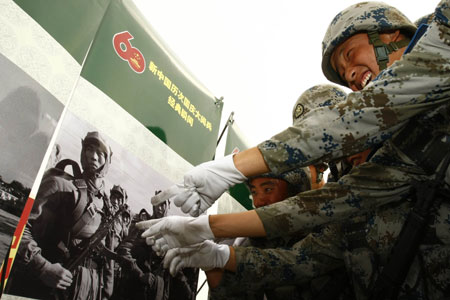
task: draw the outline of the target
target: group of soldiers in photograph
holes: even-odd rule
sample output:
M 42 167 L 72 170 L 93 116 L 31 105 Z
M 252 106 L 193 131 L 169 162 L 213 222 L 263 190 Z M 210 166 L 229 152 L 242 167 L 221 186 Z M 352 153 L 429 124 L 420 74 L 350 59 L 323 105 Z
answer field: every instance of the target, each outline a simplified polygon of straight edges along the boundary
M 135 225 L 139 221 L 161 218 L 167 215 L 169 200 L 154 206 L 151 215 L 144 207 L 137 215 L 131 212 L 127 191 L 119 184 L 113 185 L 108 194 L 105 184 L 112 160 L 113 153 L 108 143 L 100 133 L 92 131 L 87 133 L 82 142 L 80 159 L 81 167 L 72 159 L 59 159 L 45 172 L 16 256 L 16 261 L 6 289 L 6 293 L 38 299 L 112 299 L 120 300 L 133 299 L 178 299 L 180 294 L 185 299 L 194 299 L 197 274 L 192 270 L 185 270 L 189 277 L 181 273 L 173 279 L 162 266 L 162 261 L 145 243 Z

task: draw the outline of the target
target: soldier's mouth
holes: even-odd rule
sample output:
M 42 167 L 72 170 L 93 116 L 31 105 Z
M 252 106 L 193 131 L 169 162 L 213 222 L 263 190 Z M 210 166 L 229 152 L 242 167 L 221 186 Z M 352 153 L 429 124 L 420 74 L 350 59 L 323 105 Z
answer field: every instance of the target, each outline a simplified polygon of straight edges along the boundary
M 100 167 L 96 164 L 89 164 L 88 167 L 91 171 L 95 171 Z
M 363 78 L 361 82 L 361 87 L 362 89 L 370 82 L 372 77 L 372 73 L 369 71 L 367 71 L 363 76 Z

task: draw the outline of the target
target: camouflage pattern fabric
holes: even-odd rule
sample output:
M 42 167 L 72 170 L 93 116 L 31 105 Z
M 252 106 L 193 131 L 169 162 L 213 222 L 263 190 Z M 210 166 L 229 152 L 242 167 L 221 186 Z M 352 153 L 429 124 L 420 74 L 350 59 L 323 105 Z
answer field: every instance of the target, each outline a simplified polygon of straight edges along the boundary
M 385 264 L 393 243 L 399 234 L 411 204 L 410 202 L 400 202 L 382 206 L 375 211 L 363 216 L 352 218 L 348 222 L 329 225 L 294 244 L 291 248 L 262 249 L 255 247 L 236 247 L 237 273 L 225 272 L 219 287 L 211 290 L 212 299 L 247 299 L 238 292 L 246 291 L 250 293 L 249 299 L 256 299 L 254 293 L 283 285 L 300 285 L 303 299 L 315 299 L 308 292 L 311 286 L 305 284 L 320 279 L 322 275 L 327 274 L 345 266 L 351 277 L 356 299 L 368 299 L 371 288 L 377 277 L 381 265 Z M 441 299 L 449 295 L 450 281 L 450 248 L 448 244 L 450 240 L 450 202 L 441 206 L 431 226 L 429 236 L 436 234 L 441 241 L 446 241 L 447 245 L 433 244 L 433 238 L 425 239 L 402 287 L 401 294 L 406 299 Z M 365 224 L 361 229 L 362 241 L 356 245 L 350 235 L 356 232 L 349 232 L 346 228 L 361 221 Z M 348 299 L 353 295 L 349 295 L 344 299 Z
M 350 272 L 358 300 L 367 298 L 380 266 L 384 264 L 391 248 L 400 231 L 411 204 L 408 200 L 412 180 L 424 180 L 428 176 L 388 140 L 369 162 L 356 169 L 336 183 L 327 184 L 323 189 L 306 192 L 279 203 L 256 210 L 263 223 L 269 238 L 290 234 L 307 233 L 319 225 L 350 219 L 350 221 L 326 228 L 320 233 L 310 234 L 289 250 L 281 249 L 236 248 L 237 273 L 233 274 L 225 273 L 221 285 L 240 283 L 238 289 L 252 290 L 291 283 L 295 284 L 304 282 L 345 264 Z M 350 94 L 346 103 L 316 109 L 288 130 L 259 145 L 261 151 L 272 172 L 281 172 L 293 167 L 304 166 L 319 160 L 327 160 L 350 155 L 386 140 L 412 116 L 434 109 L 425 118 L 436 113 L 436 107 L 449 100 L 449 44 L 445 37 L 449 16 L 448 1 L 442 1 L 437 9 L 439 20 L 435 20 L 411 52 L 372 82 L 364 91 Z M 417 259 L 410 270 L 401 294 L 410 299 L 439 299 L 448 294 L 450 278 L 449 265 L 450 207 L 448 202 L 444 202 L 440 207 L 431 227 L 440 243 L 422 245 Z M 362 244 L 355 248 L 349 233 L 344 225 L 360 222 L 362 217 L 355 216 L 365 212 Z M 325 124 L 319 128 L 308 124 Z M 238 277 L 234 282 L 229 278 Z M 446 261 L 439 266 L 438 261 Z
M 336 235 L 330 238 L 341 239 L 346 248 L 343 254 L 346 267 L 349 272 L 357 299 L 368 299 L 376 279 L 382 268 L 386 263 L 393 245 L 401 230 L 406 217 L 412 206 L 412 202 L 400 202 L 386 205 L 379 208 L 374 212 L 367 214 L 361 233 L 364 238 L 363 242 L 353 247 L 349 247 L 352 241 L 348 232 L 341 231 L 341 236 Z M 407 276 L 400 290 L 399 299 L 443 299 L 450 295 L 450 248 L 448 243 L 450 239 L 450 204 L 449 200 L 441 205 L 434 219 L 429 227 L 428 231 L 410 268 Z M 359 221 L 357 217 L 349 222 Z
M 331 106 L 319 107 L 304 116 L 299 123 L 257 146 L 261 152 L 271 172 L 276 173 L 281 173 L 293 168 L 301 167 L 324 161 L 346 157 L 372 147 L 392 137 L 393 133 L 399 130 L 412 117 L 419 114 L 433 114 L 433 109 L 450 100 L 450 50 L 449 20 L 450 14 L 449 1 L 445 0 L 440 3 L 436 9 L 435 18 L 424 35 L 417 42 L 412 50 L 388 68 L 384 70 L 360 92 L 353 92 L 349 94 L 346 102 Z
M 336 183 L 328 183 L 324 189 L 307 192 L 278 203 L 255 210 L 263 221 L 269 238 L 279 232 L 295 232 L 301 230 L 308 232 L 310 228 L 326 223 L 344 219 L 354 214 L 372 210 L 384 204 L 405 199 L 409 192 L 411 180 L 426 180 L 425 173 L 389 141 L 377 153 L 370 162 L 359 167 Z M 346 117 L 352 115 L 361 121 L 376 111 L 383 115 L 383 111 L 398 120 L 422 110 L 444 103 L 445 104 L 423 115 L 424 119 L 429 119 L 440 110 L 446 121 L 434 124 L 437 131 L 450 133 L 450 129 L 444 124 L 449 124 L 448 103 L 450 78 L 448 74 L 440 76 L 438 74 L 450 68 L 449 43 L 440 32 L 447 27 L 434 20 L 427 32 L 418 42 L 412 51 L 390 69 L 389 74 L 385 72 L 362 92 L 350 93 L 346 104 L 353 104 L 358 96 L 372 97 L 373 102 L 360 100 L 360 113 L 348 111 Z M 264 143 L 260 148 L 266 160 L 273 169 L 284 169 L 291 164 L 298 164 L 301 157 L 293 154 L 302 150 L 304 132 L 301 127 L 309 117 L 305 116 L 305 120 L 298 126 L 279 135 L 281 141 L 273 141 L 273 149 L 264 148 L 270 143 Z M 376 133 L 376 118 L 367 118 L 375 123 L 370 126 L 376 137 L 371 141 L 367 141 L 363 137 L 355 138 L 357 132 L 365 130 L 362 124 L 345 134 L 348 138 L 345 143 L 341 143 L 341 154 L 346 149 L 356 149 L 359 144 L 369 146 L 376 141 L 383 140 L 384 136 L 392 136 L 393 127 Z M 379 95 L 374 92 L 389 89 L 389 83 L 395 84 L 398 89 L 392 92 L 390 104 L 394 104 L 394 100 L 415 96 L 414 101 L 408 101 L 415 104 L 374 108 L 366 106 L 375 103 Z M 415 73 L 417 79 L 408 75 L 405 82 L 394 76 L 387 76 L 397 70 L 402 69 L 407 66 L 411 72 L 416 69 L 422 70 L 429 69 L 428 75 L 435 74 L 436 78 Z M 434 82 L 438 88 L 441 82 L 446 84 L 446 89 L 436 89 L 430 87 L 430 93 L 418 92 L 423 86 L 420 82 L 420 78 L 425 79 L 421 83 Z M 334 112 L 345 108 L 338 105 L 314 110 L 310 115 L 322 119 L 320 112 Z M 446 14 L 450 17 L 449 0 L 441 2 L 436 11 L 437 16 Z M 433 67 L 428 59 L 433 60 L 428 52 L 436 54 L 438 64 Z M 383 77 L 386 85 L 382 90 L 378 85 Z M 336 127 L 331 126 L 322 128 L 322 131 L 332 131 Z M 322 145 L 315 148 L 323 151 L 326 147 L 321 140 Z M 335 152 L 330 152 L 327 156 L 332 157 Z M 380 124 L 379 130 L 387 127 Z M 319 112 L 319 117 L 312 113 Z M 383 93 L 386 99 L 390 96 Z M 349 123 L 360 123 L 355 120 Z M 415 94 L 407 91 L 417 91 Z M 397 119 L 391 112 L 397 114 Z M 413 62 L 418 65 L 412 67 Z M 291 140 L 286 136 L 292 136 Z
M 413 49 L 400 60 L 384 71 L 363 91 L 349 94 L 347 103 L 318 109 L 319 116 L 315 123 L 329 125 L 321 127 L 323 132 L 306 128 L 307 119 L 298 125 L 296 129 L 284 132 L 259 146 L 272 171 L 310 163 L 321 154 L 323 160 L 351 154 L 390 138 L 397 129 L 413 116 L 422 113 L 421 118 L 433 126 L 429 134 L 449 134 L 449 113 L 450 79 L 448 75 L 450 58 L 449 19 L 450 15 L 449 0 L 441 2 L 436 9 L 435 18 L 424 35 L 418 40 Z M 424 180 L 430 177 L 389 140 L 377 152 L 370 161 L 354 169 L 336 183 L 328 183 L 320 190 L 309 191 L 270 206 L 256 209 L 269 238 L 301 232 L 306 233 L 317 226 L 334 222 L 343 222 L 358 215 L 367 216 L 361 245 L 343 251 L 344 262 L 351 275 L 357 299 L 367 299 L 381 266 L 385 264 L 390 250 L 403 225 L 406 216 L 411 206 L 410 191 L 413 180 Z M 450 294 L 449 248 L 450 236 L 450 204 L 447 198 L 442 203 L 430 227 L 435 235 L 435 240 L 423 244 L 409 272 L 401 292 L 407 299 L 441 299 Z M 336 245 L 345 244 L 349 237 L 347 233 L 340 235 L 336 234 L 329 238 L 337 238 Z M 315 143 L 318 155 L 308 149 L 309 145 Z M 439 122 L 432 122 L 436 115 L 443 117 Z M 338 125 L 346 126 L 337 130 Z
M 329 84 L 319 84 L 321 85 L 316 85 L 303 92 L 297 100 L 293 107 L 292 115 L 293 127 L 297 126 L 305 117 L 311 111 L 318 107 L 324 107 L 334 105 L 338 103 L 346 101 L 346 93 L 339 87 Z M 275 173 L 267 173 L 248 178 L 247 183 L 249 183 L 253 178 L 264 177 L 279 178 L 288 182 L 289 184 L 301 186 L 297 192 L 308 190 L 311 188 L 311 173 L 309 168 L 298 168 L 277 174 Z M 316 169 L 321 169 L 319 165 Z M 322 168 L 326 169 L 326 165 Z
M 338 103 L 342 102 L 346 100 L 347 94 L 340 88 L 336 86 L 329 84 L 320 84 L 312 87 L 302 93 L 296 102 L 293 108 L 292 114 L 293 126 L 297 126 L 304 117 L 306 115 L 311 111 L 318 107 L 324 107 L 334 105 Z
M 243 290 L 269 289 L 275 286 L 285 284 L 301 284 L 345 266 L 350 275 L 354 290 L 357 299 L 368 299 L 370 292 L 382 266 L 386 263 L 392 247 L 401 230 L 406 217 L 413 204 L 411 201 L 396 201 L 380 206 L 364 215 L 351 218 L 344 222 L 330 224 L 318 232 L 312 233 L 291 248 L 263 249 L 249 247 L 245 248 L 236 247 L 237 273 L 225 273 L 222 285 L 229 284 L 233 276 Z M 432 221 L 426 237 L 402 287 L 401 294 L 410 299 L 441 299 L 450 293 L 450 202 L 447 198 L 441 205 Z M 363 171 L 355 169 L 338 183 L 332 183 L 334 193 L 339 193 L 338 186 L 351 183 L 350 177 L 367 175 L 365 183 L 359 185 L 361 191 L 368 194 L 375 192 L 374 196 L 390 197 L 402 188 L 396 188 L 397 182 L 388 187 L 391 173 L 387 174 L 385 190 L 370 190 L 370 185 L 377 187 L 384 178 L 381 171 L 375 177 L 370 162 L 363 165 Z M 274 231 L 267 231 L 269 236 L 286 235 L 285 228 L 291 229 L 290 234 L 294 231 L 290 226 L 278 228 L 270 226 Z M 328 183 L 323 189 L 299 194 L 298 199 L 305 194 L 317 194 L 330 188 Z M 314 197 L 300 201 L 306 206 L 314 207 Z M 354 230 L 347 230 L 353 225 L 362 222 L 363 226 Z M 358 198 L 358 191 L 353 187 L 354 199 Z M 402 172 L 397 173 L 400 184 Z M 314 215 L 317 210 L 312 210 L 309 215 Z M 403 199 L 400 192 L 397 199 Z M 369 175 L 375 180 L 372 184 Z M 286 219 L 287 214 L 281 216 Z M 345 193 L 345 188 L 340 192 Z M 264 224 L 269 224 L 263 219 Z
M 329 234 L 320 233 L 310 234 L 294 244 L 279 245 L 275 249 L 276 244 L 266 243 L 266 247 L 262 248 L 257 244 L 250 247 L 235 247 L 237 269 L 235 273 L 226 271 L 219 286 L 210 290 L 214 300 L 219 299 L 239 299 L 243 292 L 249 294 L 251 299 L 263 291 L 268 299 L 313 299 L 318 292 L 314 290 L 314 286 L 322 286 L 330 277 L 320 277 L 344 265 L 342 251 L 338 246 L 331 244 L 336 240 L 326 240 L 322 238 Z M 331 230 L 335 229 L 330 226 Z
M 418 27 L 423 24 L 430 24 L 434 17 L 434 13 L 433 13 L 422 16 L 414 22 L 414 24 L 417 28 Z

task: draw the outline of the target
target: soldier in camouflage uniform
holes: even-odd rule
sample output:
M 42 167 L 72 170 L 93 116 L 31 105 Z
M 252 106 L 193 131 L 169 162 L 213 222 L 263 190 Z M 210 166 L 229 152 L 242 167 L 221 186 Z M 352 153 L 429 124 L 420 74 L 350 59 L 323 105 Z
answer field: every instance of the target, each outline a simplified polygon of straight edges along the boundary
M 449 0 L 444 0 L 437 6 L 434 19 L 424 31 L 418 32 L 402 58 L 393 63 L 391 50 L 395 51 L 398 46 L 385 47 L 384 37 L 379 38 L 371 34 L 379 59 L 372 58 L 371 64 L 364 69 L 351 70 L 351 66 L 345 64 L 345 57 L 351 57 L 345 42 L 363 31 L 372 30 L 379 32 L 389 29 L 388 36 L 400 37 L 398 29 L 402 29 L 405 37 L 415 26 L 404 19 L 398 11 L 379 3 L 364 3 L 358 4 L 338 14 L 331 24 L 323 43 L 323 69 L 326 76 L 333 81 L 363 91 L 350 93 L 346 103 L 330 107 L 316 109 L 316 114 L 308 116 L 297 126 L 259 145 L 260 156 L 272 172 L 279 173 L 305 164 L 349 155 L 385 141 L 383 146 L 370 161 L 355 169 L 336 183 L 327 184 L 323 189 L 305 193 L 276 204 L 255 210 L 256 215 L 250 211 L 232 219 L 237 236 L 242 235 L 241 226 L 253 227 L 251 235 L 265 235 L 272 238 L 282 235 L 302 232 L 307 233 L 318 225 L 339 221 L 357 215 L 363 216 L 349 221 L 350 225 L 341 230 L 346 233 L 342 240 L 369 231 L 364 239 L 371 247 L 362 246 L 350 240 L 345 260 L 352 274 L 358 296 L 363 299 L 368 295 L 377 270 L 376 259 L 382 266 L 412 204 L 407 201 L 413 180 L 421 181 L 433 178 L 436 167 L 427 170 L 417 159 L 418 152 L 412 153 L 408 150 L 416 148 L 420 137 L 432 136 L 445 138 L 428 139 L 421 145 L 441 142 L 441 152 L 448 153 L 448 101 L 450 97 L 450 57 Z M 431 226 L 437 238 L 444 246 L 436 248 L 435 244 L 422 245 L 420 255 L 423 261 L 427 263 L 422 270 L 429 276 L 425 285 L 412 267 L 401 292 L 410 297 L 423 297 L 427 288 L 430 292 L 427 297 L 438 298 L 448 293 L 448 265 L 433 268 L 438 257 L 450 262 L 446 244 L 449 240 L 448 203 L 444 201 L 439 208 Z M 150 228 L 146 235 L 151 236 L 162 230 L 163 238 L 156 241 L 155 247 L 163 249 L 194 242 L 217 233 L 221 236 L 215 225 L 223 216 L 211 216 L 206 224 L 210 231 L 205 229 L 197 238 L 187 235 L 171 239 L 176 224 L 204 224 L 203 219 L 182 221 L 178 220 L 165 221 Z M 231 185 L 254 172 L 260 172 L 258 160 L 251 159 L 253 169 L 245 168 L 245 151 L 220 166 L 222 171 L 217 181 L 224 181 Z M 197 186 L 198 200 L 194 201 L 188 197 L 181 199 L 178 193 L 174 202 L 193 214 L 203 211 L 202 206 L 207 206 L 210 201 L 204 195 L 215 197 L 220 191 L 212 189 L 206 190 Z M 186 175 L 192 181 L 202 177 L 200 170 L 215 170 L 215 165 L 207 164 Z M 351 230 L 351 224 L 360 222 L 366 225 L 365 230 Z M 440 157 L 424 150 L 430 160 L 437 159 L 434 166 L 440 163 Z M 339 57 L 344 55 L 344 62 L 333 63 L 333 53 Z M 365 33 L 358 38 L 364 38 L 368 45 L 369 36 Z M 412 129 L 404 126 L 412 119 L 413 124 Z M 215 182 L 215 178 L 209 178 L 209 182 Z M 171 222 L 172 226 L 169 231 L 167 225 Z M 232 236 L 230 230 L 225 234 Z M 247 153 L 254 153 L 251 148 Z
M 198 192 L 199 204 L 194 197 L 188 201 L 179 198 L 178 204 L 187 212 L 195 213 L 194 206 L 201 213 L 212 200 L 202 197 L 204 192 L 210 192 L 211 196 L 220 195 L 222 191 L 216 190 L 226 184 L 231 185 L 245 180 L 245 175 L 249 176 L 270 171 L 276 173 L 281 173 L 293 168 L 309 165 L 318 161 L 327 161 L 349 156 L 378 144 L 390 138 L 403 127 L 413 116 L 426 113 L 433 115 L 436 108 L 449 101 L 449 82 L 447 72 L 449 66 L 448 35 L 448 1 L 442 1 L 436 9 L 436 15 L 424 34 L 415 38 L 406 55 L 381 72 L 374 69 L 369 79 L 360 78 L 357 87 L 361 88 L 363 79 L 365 87 L 362 91 L 350 93 L 346 102 L 335 106 L 317 108 L 314 114 L 309 114 L 297 125 L 261 144 L 256 149 L 252 148 L 235 155 L 232 160 L 235 164 L 224 171 L 225 176 L 229 176 L 229 181 L 221 184 L 224 178 L 216 179 L 219 183 L 215 189 Z M 410 34 L 415 30 L 415 26 L 392 8 L 373 8 L 373 13 L 364 14 L 369 8 L 358 5 L 352 10 L 359 9 L 363 14 L 354 22 L 359 24 L 366 20 L 373 20 L 371 26 L 381 30 L 403 29 L 404 35 Z M 340 22 L 338 28 L 331 26 L 324 40 L 323 68 L 328 77 L 338 83 L 347 85 L 332 68 L 330 60 L 334 48 L 360 29 L 353 26 L 342 32 L 346 25 Z M 164 192 L 154 198 L 156 202 L 173 194 Z M 332 25 L 347 16 L 341 13 L 337 16 Z M 248 156 L 253 168 L 244 165 Z M 209 168 L 214 164 L 210 163 L 196 170 Z M 189 173 L 185 175 L 191 180 L 197 179 Z M 384 26 L 376 27 L 377 22 Z M 174 195 L 177 190 L 170 190 Z M 394 21 L 388 18 L 392 15 Z
M 210 287 L 211 299 L 262 299 L 264 294 L 266 294 L 267 299 L 298 299 L 302 292 L 302 288 L 294 285 L 286 285 L 281 282 L 273 282 L 274 288 L 267 289 L 260 285 L 255 289 L 249 288 L 256 279 L 253 277 L 248 277 L 243 280 L 236 280 L 234 273 L 223 269 L 216 269 L 206 273 Z M 302 191 L 309 190 L 311 185 L 307 169 L 297 169 L 280 175 L 266 174 L 249 178 L 247 184 L 252 194 L 254 207 L 259 207 L 284 200 L 285 198 L 293 196 Z M 256 239 L 252 238 L 240 245 L 239 248 L 244 248 L 254 255 L 249 256 L 248 260 L 253 262 L 254 267 L 263 270 L 267 270 L 268 266 L 258 253 L 259 251 L 263 253 L 269 249 L 274 249 L 275 254 L 283 263 L 292 263 L 287 259 L 281 259 L 290 255 L 295 257 L 295 254 L 275 248 L 282 247 L 290 247 L 302 238 L 299 236 L 290 236 L 269 240 L 262 238 Z M 283 253 L 285 255 L 280 255 L 277 250 Z
M 380 270 L 386 263 L 389 252 L 403 225 L 406 217 L 413 204 L 402 200 L 407 197 L 411 198 L 411 185 L 415 180 L 422 181 L 433 177 L 440 160 L 427 170 L 416 155 L 408 147 L 418 149 L 414 142 L 424 133 L 439 136 L 447 134 L 448 114 L 448 104 L 444 104 L 409 124 L 411 128 L 401 131 L 384 145 L 369 162 L 340 180 L 338 189 L 331 184 L 327 186 L 328 192 L 336 192 L 343 187 L 347 186 L 350 193 L 343 197 L 349 206 L 361 210 L 365 204 L 374 204 L 378 201 L 389 203 L 378 207 L 364 216 L 351 220 L 340 228 L 341 235 L 334 233 L 333 237 L 340 237 L 335 241 L 343 241 L 345 262 L 350 272 L 357 296 L 362 299 L 371 294 L 371 290 Z M 430 225 L 430 228 L 402 287 L 400 294 L 409 299 L 439 299 L 449 295 L 450 270 L 449 227 L 449 202 L 442 203 Z M 367 16 L 381 17 L 380 11 L 387 8 L 377 3 L 362 3 L 351 7 L 337 16 L 330 27 L 324 40 L 324 51 L 323 70 L 330 80 L 343 83 L 357 89 L 364 88 L 373 75 L 352 67 L 351 63 L 346 67 L 344 58 L 342 76 L 328 59 L 333 56 L 333 52 L 352 57 L 352 48 L 344 43 L 364 29 L 369 31 L 374 23 L 363 19 Z M 377 87 L 388 89 L 391 82 L 404 84 L 402 91 L 407 87 L 408 80 L 403 80 L 401 70 L 405 69 L 405 78 L 413 81 L 420 80 L 420 69 L 406 72 L 406 68 L 426 57 L 431 43 L 426 40 L 431 37 L 434 29 L 438 32 L 438 45 L 435 49 L 439 56 L 439 61 L 448 63 L 448 40 L 445 36 L 449 31 L 444 21 L 449 21 L 443 14 L 448 13 L 448 2 L 442 1 L 435 13 L 439 16 L 432 22 L 427 32 L 412 43 L 403 59 L 381 73 L 362 93 L 374 92 Z M 432 67 L 433 71 L 443 72 L 448 66 L 436 64 L 432 60 L 423 65 Z M 438 78 L 437 86 L 448 86 L 449 75 Z M 339 211 L 334 200 L 330 204 L 328 212 L 332 214 Z M 436 96 L 424 94 L 423 98 L 432 103 Z M 427 152 L 424 156 L 432 161 L 436 153 Z M 449 149 L 444 142 L 440 151 L 448 153 Z M 445 93 L 438 91 L 436 97 L 442 97 Z M 384 78 L 395 75 L 392 82 Z M 360 78 L 361 82 L 353 81 L 352 75 L 356 78 Z M 433 83 L 431 76 L 423 79 Z M 445 262 L 437 267 L 436 260 Z M 408 136 L 408 144 L 401 136 Z M 270 219 L 278 213 L 272 211 Z M 420 101 L 419 94 L 413 100 Z M 392 8 L 386 15 L 393 14 Z M 326 209 L 325 205 L 316 209 Z M 366 201 L 374 197 L 372 202 Z M 264 224 L 271 223 L 267 219 Z M 359 223 L 364 225 L 354 226 Z
M 346 278 L 343 269 L 343 264 L 333 264 L 337 277 L 332 279 L 328 276 L 303 276 L 304 272 L 296 274 L 290 274 L 291 278 L 296 277 L 302 277 L 302 280 L 286 282 L 282 270 L 291 269 L 301 255 L 303 250 L 296 245 L 303 235 L 293 235 L 270 240 L 262 238 L 250 239 L 250 243 L 233 247 L 236 251 L 246 253 L 243 261 L 236 261 L 241 267 L 232 271 L 217 269 L 206 272 L 210 288 L 212 299 L 262 299 L 264 293 L 268 299 L 315 299 L 320 296 L 329 299 L 331 295 L 336 299 L 343 290 L 344 284 L 334 288 L 330 285 L 337 280 L 341 282 Z M 311 189 L 311 182 L 308 168 L 290 170 L 282 175 L 264 174 L 249 178 L 247 184 L 253 196 L 254 205 L 256 208 L 281 201 L 286 198 Z M 318 85 L 309 89 L 302 94 L 294 105 L 292 116 L 294 126 L 305 115 L 316 107 L 329 106 L 345 100 L 346 94 L 341 89 L 331 85 Z M 267 271 L 271 270 L 270 282 L 262 278 Z M 270 189 L 266 195 L 265 187 Z M 280 265 L 279 269 L 271 268 Z M 280 186 L 280 181 L 285 184 Z M 194 255 L 199 255 L 196 251 Z
M 98 255 L 93 254 L 85 259 L 72 273 L 63 267 L 63 262 L 72 255 L 79 244 L 96 232 L 104 217 L 112 213 L 112 207 L 104 190 L 104 178 L 108 172 L 111 161 L 112 151 L 102 136 L 97 132 L 89 132 L 83 140 L 80 160 L 83 170 L 83 174 L 74 160 L 63 160 L 54 168 L 48 170 L 44 176 L 20 244 L 11 278 L 12 284 L 8 293 L 43 299 L 54 299 L 55 289 L 66 290 L 68 299 L 108 299 L 112 292 L 114 276 L 112 265 L 112 261 Z M 67 165 L 71 165 L 73 170 L 73 176 L 63 171 Z

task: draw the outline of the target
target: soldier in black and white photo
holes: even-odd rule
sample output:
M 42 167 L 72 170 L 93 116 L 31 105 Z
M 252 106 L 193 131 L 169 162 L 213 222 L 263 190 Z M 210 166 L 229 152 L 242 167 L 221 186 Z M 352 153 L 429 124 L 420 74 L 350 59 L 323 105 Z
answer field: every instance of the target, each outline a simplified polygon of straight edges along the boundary
M 160 257 L 156 255 L 152 255 L 152 250 L 141 236 L 142 231 L 135 227 L 135 224 L 141 221 L 162 217 L 166 215 L 167 204 L 165 202 L 157 207 L 153 207 L 153 212 L 152 216 L 145 208 L 141 209 L 139 213 L 134 216 L 129 230 L 129 234 L 117 248 L 117 254 L 125 256 L 135 261 L 135 265 L 130 269 L 123 269 L 121 276 L 116 282 L 113 299 L 128 300 L 143 300 L 158 299 L 156 300 L 168 299 L 168 283 L 170 279 L 162 267 Z
M 112 232 L 112 227 L 120 213 L 116 213 L 105 191 L 105 179 L 111 163 L 112 151 L 105 139 L 97 132 L 88 132 L 82 141 L 81 168 L 75 161 L 68 159 L 63 160 L 45 173 L 20 244 L 8 289 L 8 293 L 42 299 L 54 299 L 57 294 L 64 299 L 109 299 L 112 293 L 114 278 L 114 263 L 95 249 L 86 249 L 91 243 L 112 248 L 112 243 L 107 241 L 106 236 Z M 25 282 L 28 288 L 22 287 Z M 72 174 L 67 173 L 72 169 Z

